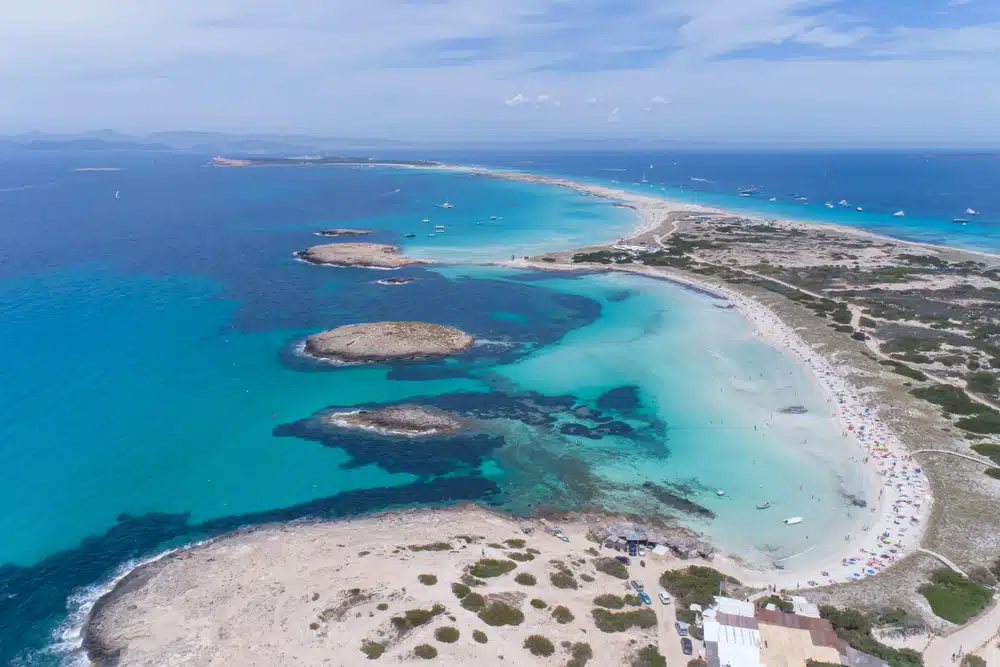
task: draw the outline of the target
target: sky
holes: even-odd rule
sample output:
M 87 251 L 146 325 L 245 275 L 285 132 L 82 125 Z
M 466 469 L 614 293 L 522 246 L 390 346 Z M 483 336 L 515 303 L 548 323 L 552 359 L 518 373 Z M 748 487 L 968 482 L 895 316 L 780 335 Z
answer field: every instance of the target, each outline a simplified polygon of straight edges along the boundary
M 998 0 L 284 0 L 31 0 L 0 0 L 0 133 L 73 132 L 103 128 L 135 133 L 165 130 L 291 133 L 497 143 L 565 138 L 654 140 L 735 145 L 969 146 L 1000 147 L 1000 8 Z

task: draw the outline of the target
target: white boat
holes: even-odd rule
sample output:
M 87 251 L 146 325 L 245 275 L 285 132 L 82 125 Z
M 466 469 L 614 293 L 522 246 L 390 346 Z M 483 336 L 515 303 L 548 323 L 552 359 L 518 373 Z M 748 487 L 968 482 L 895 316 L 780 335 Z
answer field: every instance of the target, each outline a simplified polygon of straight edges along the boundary
M 766 501 L 761 503 L 757 504 L 756 508 L 759 510 L 768 509 L 770 506 L 770 502 Z
M 847 200 L 846 200 L 843 199 L 838 202 L 840 206 L 848 206 L 849 204 Z
M 420 222 L 424 223 L 428 223 L 430 222 L 429 219 L 425 218 Z
M 776 197 L 772 197 L 768 200 L 771 202 L 773 202 L 777 201 L 777 199 Z
M 498 217 L 494 215 L 489 217 L 490 220 L 497 220 L 498 218 Z
M 793 525 L 798 524 L 802 522 L 802 517 L 794 517 L 783 520 L 785 525 Z
M 720 489 L 716 491 L 716 494 L 719 496 L 723 496 L 725 493 L 725 491 L 721 489 Z
M 428 233 L 428 237 L 432 237 L 436 235 L 433 233 Z
M 120 191 L 118 190 L 116 190 L 114 198 L 116 199 L 116 200 L 120 198 Z
M 905 212 L 903 210 L 899 210 L 892 215 L 895 217 L 903 217 L 905 216 Z
M 648 181 L 646 177 L 646 173 L 644 170 L 642 180 L 639 182 L 644 183 L 648 183 Z
M 440 205 L 441 208 L 448 209 L 454 208 L 454 205 L 453 205 L 449 202 L 447 196 L 445 202 Z
M 978 215 L 977 211 L 971 208 L 967 208 L 965 212 L 969 215 Z
M 856 210 L 860 212 L 861 211 L 863 211 L 863 208 L 859 206 L 855 208 L 857 209 Z
M 444 229 L 446 225 L 440 224 L 439 225 L 435 225 L 435 229 Z
M 828 208 L 833 210 L 834 206 L 832 203 L 828 202 L 824 205 Z

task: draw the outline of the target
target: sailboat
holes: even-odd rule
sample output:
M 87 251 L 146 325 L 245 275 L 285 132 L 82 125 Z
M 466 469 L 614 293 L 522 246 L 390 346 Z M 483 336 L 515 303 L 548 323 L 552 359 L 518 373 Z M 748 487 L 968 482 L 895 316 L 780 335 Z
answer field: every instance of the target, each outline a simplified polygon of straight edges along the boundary
M 968 215 L 972 216 L 979 215 L 977 211 L 971 208 L 967 208 L 966 211 Z
M 903 210 L 899 210 L 892 215 L 895 217 L 903 217 L 905 216 L 905 212 Z
M 446 196 L 445 202 L 440 205 L 441 208 L 449 209 L 454 208 L 454 205 L 453 205 L 449 202 L 447 197 Z
M 116 190 L 114 198 L 117 200 L 120 199 L 120 191 L 118 190 Z
M 648 181 L 646 177 L 646 171 L 644 171 L 643 174 L 643 176 L 640 182 L 643 183 L 648 183 Z

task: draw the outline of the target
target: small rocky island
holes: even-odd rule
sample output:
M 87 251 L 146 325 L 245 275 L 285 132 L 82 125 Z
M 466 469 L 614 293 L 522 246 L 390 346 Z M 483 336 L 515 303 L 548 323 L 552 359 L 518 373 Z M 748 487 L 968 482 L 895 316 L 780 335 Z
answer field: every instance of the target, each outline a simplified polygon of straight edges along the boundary
M 370 235 L 374 233 L 372 230 L 357 229 L 349 228 L 335 228 L 331 229 L 324 229 L 316 232 L 317 235 L 327 237 L 352 236 L 359 236 Z
M 423 322 L 391 321 L 347 325 L 309 336 L 306 341 L 304 351 L 311 356 L 346 362 L 373 362 L 446 356 L 466 350 L 474 344 L 474 337 L 454 327 Z
M 313 246 L 297 254 L 304 261 L 315 264 L 339 266 L 394 269 L 413 264 L 425 264 L 429 261 L 408 258 L 402 255 L 398 246 L 384 244 L 366 243 L 335 243 Z
M 411 277 L 391 277 L 393 278 L 381 279 L 376 281 L 378 284 L 391 286 L 407 284 L 414 281 L 415 279 Z
M 453 433 L 463 429 L 465 425 L 459 418 L 449 413 L 421 406 L 404 404 L 375 410 L 359 410 L 347 412 L 331 412 L 322 417 L 323 423 L 331 426 L 369 430 L 392 435 L 419 436 L 429 436 Z

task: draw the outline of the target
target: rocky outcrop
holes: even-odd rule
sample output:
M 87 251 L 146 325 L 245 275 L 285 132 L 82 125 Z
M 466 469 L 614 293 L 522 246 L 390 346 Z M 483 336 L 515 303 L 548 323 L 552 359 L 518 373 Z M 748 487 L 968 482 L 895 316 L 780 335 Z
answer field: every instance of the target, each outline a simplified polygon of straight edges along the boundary
M 462 430 L 465 426 L 463 421 L 450 413 L 421 406 L 403 404 L 376 410 L 360 410 L 348 412 L 331 412 L 322 417 L 323 423 L 343 428 L 356 428 L 375 431 L 387 434 L 415 436 L 425 436 L 446 434 Z
M 402 255 L 398 246 L 372 243 L 336 243 L 313 246 L 297 254 L 304 261 L 317 264 L 352 267 L 385 268 L 389 269 L 398 268 L 412 264 L 430 263 L 428 261 L 408 258 Z
M 454 327 L 443 325 L 419 322 L 378 322 L 372 323 L 347 325 L 309 336 L 305 344 L 305 352 L 312 356 L 346 362 L 372 362 L 446 356 L 466 350 L 474 344 L 474 337 Z

